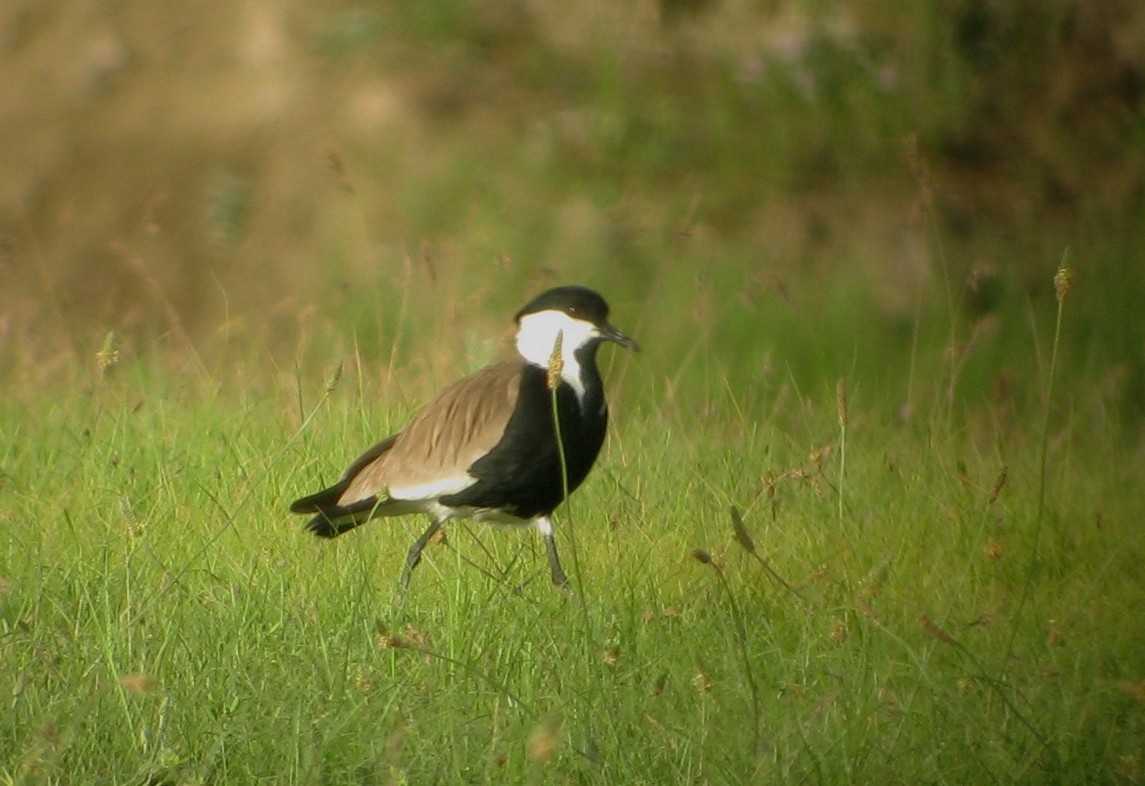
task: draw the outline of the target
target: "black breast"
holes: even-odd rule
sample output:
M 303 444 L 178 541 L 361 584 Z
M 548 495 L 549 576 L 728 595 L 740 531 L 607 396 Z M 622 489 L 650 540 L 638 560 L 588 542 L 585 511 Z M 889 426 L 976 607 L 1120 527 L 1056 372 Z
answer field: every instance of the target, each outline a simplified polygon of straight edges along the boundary
M 467 471 L 479 481 L 460 493 L 442 497 L 440 502 L 449 506 L 468 506 L 496 509 L 524 518 L 550 514 L 564 499 L 561 464 L 552 411 L 552 394 L 547 385 L 547 370 L 525 363 L 516 409 L 508 422 L 504 436 L 491 452 L 474 463 Z M 575 490 L 587 476 L 601 448 L 607 427 L 607 410 L 604 405 L 602 384 L 594 362 L 589 358 L 582 365 L 586 391 L 583 409 L 571 386 L 562 381 L 556 392 L 561 437 L 567 469 L 568 492 Z

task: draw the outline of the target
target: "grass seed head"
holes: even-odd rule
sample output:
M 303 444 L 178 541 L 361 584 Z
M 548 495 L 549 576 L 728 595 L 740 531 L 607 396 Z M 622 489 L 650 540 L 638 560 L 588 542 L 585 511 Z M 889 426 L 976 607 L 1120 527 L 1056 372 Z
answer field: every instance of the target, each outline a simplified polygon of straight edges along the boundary
M 1072 288 L 1073 276 L 1073 270 L 1064 264 L 1056 271 L 1053 280 L 1057 302 L 1062 303 Z
M 1008 473 L 1008 467 L 1003 465 L 990 490 L 988 497 L 988 502 L 991 503 L 995 502 L 1006 482 Z
M 740 511 L 733 505 L 730 512 L 736 541 L 747 551 L 750 553 L 755 553 L 755 545 L 744 525 Z
M 379 649 L 403 649 L 408 647 L 409 643 L 405 638 L 386 629 L 379 629 L 375 638 L 375 646 Z
M 376 624 L 375 647 L 379 649 L 416 649 L 424 647 L 427 643 L 428 637 L 424 631 L 418 629 L 411 625 L 407 625 L 404 633 L 395 633 L 379 620 Z
M 775 498 L 777 478 L 773 474 L 769 472 L 763 478 L 765 486 L 767 499 L 771 500 Z
M 928 636 L 948 645 L 956 645 L 957 641 L 946 631 L 926 616 L 919 617 L 919 623 L 924 633 Z
M 556 390 L 559 385 L 563 371 L 563 331 L 559 331 L 548 363 L 547 378 L 547 385 L 550 390 Z
M 332 393 L 336 389 L 344 371 L 343 361 L 339 361 L 327 376 L 324 383 L 326 393 Z
M 846 429 L 848 423 L 847 400 L 847 391 L 845 378 L 839 378 L 836 387 L 836 399 L 838 423 L 841 429 Z
M 102 375 L 119 360 L 120 353 L 116 345 L 116 337 L 113 330 L 106 335 L 102 348 L 96 354 L 96 360 L 98 372 Z
M 700 548 L 695 548 L 692 552 L 693 558 L 705 565 L 709 565 L 713 564 L 713 556 L 707 551 Z

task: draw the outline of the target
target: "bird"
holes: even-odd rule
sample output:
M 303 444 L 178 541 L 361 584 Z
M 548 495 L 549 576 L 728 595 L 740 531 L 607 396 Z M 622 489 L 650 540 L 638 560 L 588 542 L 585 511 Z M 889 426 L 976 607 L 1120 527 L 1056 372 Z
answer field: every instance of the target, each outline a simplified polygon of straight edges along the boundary
M 595 355 L 605 341 L 638 352 L 639 345 L 609 322 L 609 305 L 599 293 L 584 286 L 564 285 L 540 293 L 516 313 L 516 357 L 491 364 L 447 386 L 415 414 L 403 429 L 377 442 L 351 464 L 337 484 L 291 503 L 292 513 L 313 515 L 305 528 L 320 538 L 333 539 L 375 518 L 422 513 L 431 522 L 408 551 L 399 582 L 404 592 L 428 542 L 452 519 L 468 518 L 476 521 L 536 528 L 544 540 L 553 584 L 563 588 L 568 583 L 556 549 L 552 513 L 585 480 L 602 447 L 608 423 L 608 408 Z

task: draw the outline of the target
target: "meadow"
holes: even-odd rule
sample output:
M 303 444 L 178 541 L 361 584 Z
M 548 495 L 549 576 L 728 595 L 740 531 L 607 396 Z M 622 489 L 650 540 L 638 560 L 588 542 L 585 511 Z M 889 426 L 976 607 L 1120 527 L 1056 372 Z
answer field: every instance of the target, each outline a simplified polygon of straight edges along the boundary
M 430 549 L 404 600 L 394 594 L 401 560 L 421 521 L 383 520 L 332 543 L 317 542 L 285 511 L 289 500 L 333 478 L 356 451 L 403 421 L 422 391 L 380 401 L 401 385 L 384 366 L 350 352 L 320 373 L 239 363 L 211 368 L 121 359 L 110 344 L 46 398 L 13 394 L 0 403 L 5 539 L 0 551 L 1 783 L 145 783 L 1130 783 L 1140 781 L 1145 725 L 1140 441 L 1129 441 L 1096 399 L 1069 384 L 1050 390 L 1052 329 L 1042 346 L 1042 407 L 952 404 L 947 394 L 948 354 L 919 350 L 914 410 L 905 412 L 846 380 L 801 391 L 789 372 L 752 398 L 692 378 L 689 395 L 668 399 L 670 353 L 646 336 L 644 354 L 603 358 L 613 388 L 614 426 L 599 468 L 557 515 L 558 536 L 574 586 L 569 598 L 549 586 L 543 551 L 534 534 L 457 523 Z
M 12 784 L 870 784 L 1133 784 L 1145 782 L 1144 474 L 1145 220 L 1145 16 L 1132 1 L 906 4 L 896 12 L 844 0 L 552 4 L 530 0 L 221 4 L 205 9 L 129 1 L 0 9 L 10 90 L 1 96 L 0 165 L 0 664 L 0 786 Z M 642 353 L 601 352 L 613 420 L 599 465 L 554 518 L 572 594 L 554 591 L 536 534 L 456 523 L 428 549 L 405 598 L 395 595 L 404 553 L 425 525 L 415 518 L 375 522 L 331 543 L 309 537 L 288 503 L 334 480 L 359 451 L 398 427 L 435 389 L 506 351 L 513 313 L 531 294 L 560 281 L 599 288 Z

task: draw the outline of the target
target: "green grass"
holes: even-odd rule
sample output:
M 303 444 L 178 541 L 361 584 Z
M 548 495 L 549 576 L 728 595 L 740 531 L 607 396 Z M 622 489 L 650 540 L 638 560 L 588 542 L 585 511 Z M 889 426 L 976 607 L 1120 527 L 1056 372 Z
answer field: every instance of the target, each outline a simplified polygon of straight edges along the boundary
M 1145 780 L 1145 634 L 1142 341 L 1142 125 L 1131 13 L 1079 14 L 1064 0 L 1034 10 L 968 1 L 889 14 L 847 3 L 635 5 L 591 2 L 571 6 L 442 0 L 408 8 L 362 1 L 281 21 L 284 73 L 312 73 L 317 106 L 243 132 L 210 89 L 161 81 L 165 69 L 125 69 L 114 93 L 180 94 L 195 117 L 228 117 L 225 131 L 175 123 L 139 182 L 111 163 L 122 192 L 89 182 L 95 201 L 50 189 L 16 229 L 0 333 L 0 784 L 743 783 L 1140 783 Z M 397 426 L 441 383 L 487 362 L 525 293 L 573 279 L 602 289 L 644 353 L 604 353 L 615 419 L 601 464 L 556 517 L 558 539 L 578 592 L 571 600 L 550 588 L 544 550 L 535 534 L 451 524 L 446 544 L 430 547 L 403 606 L 393 597 L 404 556 L 423 521 L 380 521 L 333 543 L 315 542 L 285 510 L 291 500 L 333 480 L 357 452 Z M 79 149 L 134 145 L 139 135 L 118 111 L 69 123 Z M 1055 323 L 1047 265 L 1068 243 L 1079 284 Z M 347 121 L 371 95 L 397 107 L 387 121 Z M 210 46 L 234 22 L 225 16 L 200 25 Z M 996 292 L 973 292 L 965 273 L 981 266 Z M 13 193 L 40 194 L 43 177 L 30 175 Z M 263 81 L 226 78 L 263 99 Z M 835 405 L 839 379 L 846 387 L 845 428 Z
M 330 544 L 313 540 L 284 509 L 291 499 L 333 479 L 354 454 L 409 413 L 404 397 L 383 408 L 386 369 L 362 374 L 352 361 L 327 395 L 322 373 L 252 372 L 252 365 L 166 373 L 156 361 L 118 361 L 103 378 L 82 373 L 43 397 L 17 391 L 0 402 L 0 527 L 0 741 L 0 783 L 953 783 L 1139 783 L 1145 758 L 1143 541 L 1140 532 L 1142 455 L 1064 384 L 1045 430 L 1039 413 L 1003 415 L 985 404 L 950 415 L 939 384 L 909 422 L 898 418 L 892 402 L 849 386 L 845 478 L 841 478 L 834 387 L 746 395 L 705 383 L 711 368 L 686 376 L 687 406 L 663 398 L 676 370 L 617 353 L 609 377 L 626 381 L 615 394 L 614 433 L 591 480 L 557 513 L 558 541 L 567 556 L 574 526 L 582 581 L 571 601 L 550 586 L 543 547 L 534 534 L 455 523 L 427 554 L 404 604 L 395 603 L 396 576 L 421 520 L 383 520 Z M 739 507 L 754 554 L 733 531 L 731 506 Z M 942 364 L 929 343 L 918 352 L 922 369 Z M 1043 430 L 1049 458 L 1040 483 Z

